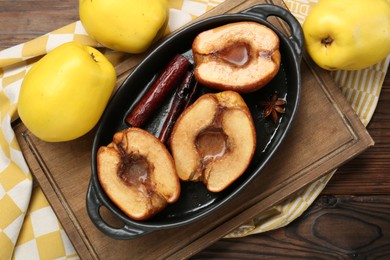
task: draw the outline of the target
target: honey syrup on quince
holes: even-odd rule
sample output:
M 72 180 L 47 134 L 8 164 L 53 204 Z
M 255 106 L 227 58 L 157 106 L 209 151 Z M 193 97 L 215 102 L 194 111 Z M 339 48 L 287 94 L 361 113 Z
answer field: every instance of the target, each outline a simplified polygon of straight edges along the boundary
M 225 133 L 220 129 L 208 129 L 197 136 L 196 142 L 196 146 L 203 159 L 203 161 L 207 162 L 211 160 L 215 160 L 221 157 L 226 153 L 227 149 L 227 137 Z
M 242 67 L 243 66 L 249 61 L 250 57 L 249 52 L 250 48 L 248 44 L 243 42 L 235 42 L 220 50 L 215 53 L 216 56 L 227 62 L 236 66 Z
M 122 157 L 121 160 L 122 164 L 118 173 L 119 177 L 128 185 L 136 187 L 139 190 L 146 195 L 149 195 L 153 193 L 153 190 L 150 178 L 150 172 L 152 167 L 146 159 L 142 156 L 134 154 L 129 154 Z

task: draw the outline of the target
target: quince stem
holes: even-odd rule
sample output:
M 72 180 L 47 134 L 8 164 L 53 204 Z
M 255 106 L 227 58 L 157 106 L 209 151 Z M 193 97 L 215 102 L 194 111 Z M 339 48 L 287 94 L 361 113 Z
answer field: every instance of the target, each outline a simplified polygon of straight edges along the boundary
M 321 44 L 325 45 L 325 47 L 328 47 L 326 46 L 331 45 L 334 40 L 334 39 L 329 36 L 326 37 L 328 38 L 322 38 L 321 40 Z

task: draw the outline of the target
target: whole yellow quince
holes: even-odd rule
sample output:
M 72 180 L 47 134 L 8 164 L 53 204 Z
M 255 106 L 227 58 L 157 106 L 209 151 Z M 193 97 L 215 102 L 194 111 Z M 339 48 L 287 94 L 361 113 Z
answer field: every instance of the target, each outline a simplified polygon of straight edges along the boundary
M 91 47 L 75 42 L 70 42 L 59 46 L 47 54 L 32 66 L 23 80 L 18 101 L 18 113 L 25 126 L 36 136 L 44 141 L 53 142 L 67 141 L 75 139 L 87 133 L 96 125 L 104 110 L 113 91 L 116 81 L 116 73 L 113 66 L 102 53 Z
M 303 29 L 306 48 L 309 54 L 316 63 L 321 67 L 328 70 L 355 70 L 362 69 L 379 62 L 385 58 L 390 52 L 390 0 L 320 0 L 309 13 L 303 25 Z
M 79 0 L 79 13 L 80 19 L 86 31 L 96 40 L 103 45 L 114 50 L 130 53 L 139 53 L 143 52 L 157 39 L 162 35 L 166 26 L 168 19 L 168 7 L 167 0 L 117 0 L 113 1 L 107 0 Z

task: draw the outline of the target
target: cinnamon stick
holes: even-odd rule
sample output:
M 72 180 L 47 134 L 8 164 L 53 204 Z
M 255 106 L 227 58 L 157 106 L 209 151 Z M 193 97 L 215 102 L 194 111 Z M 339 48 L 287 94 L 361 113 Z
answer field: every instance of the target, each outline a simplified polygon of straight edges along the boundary
M 164 122 L 159 138 L 162 143 L 166 145 L 172 131 L 174 125 L 179 116 L 188 105 L 189 105 L 190 97 L 194 95 L 194 87 L 195 83 L 193 71 L 188 71 L 185 76 L 183 80 L 177 90 L 174 97 L 169 111 L 165 121 Z
M 188 59 L 183 56 L 179 54 L 172 59 L 147 92 L 137 104 L 136 106 L 129 114 L 126 118 L 126 122 L 133 127 L 142 127 L 145 123 L 162 103 L 165 99 L 173 90 L 176 86 L 181 80 L 191 64 Z

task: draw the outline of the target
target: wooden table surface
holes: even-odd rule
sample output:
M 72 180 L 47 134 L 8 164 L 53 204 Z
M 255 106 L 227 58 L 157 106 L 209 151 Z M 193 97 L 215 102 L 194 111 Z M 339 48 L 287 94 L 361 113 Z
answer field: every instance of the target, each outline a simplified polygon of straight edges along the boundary
M 286 227 L 261 234 L 235 239 L 222 239 L 196 255 L 193 259 L 206 258 L 233 258 L 238 259 L 298 257 L 313 258 L 347 258 L 358 259 L 371 258 L 390 259 L 390 74 L 388 71 L 375 113 L 367 128 L 376 144 L 356 158 L 339 168 L 323 192 L 303 215 Z M 78 0 L 29 1 L 11 0 L 9 1 L 0 1 L 0 50 L 19 44 L 61 27 L 79 19 L 78 14 Z

